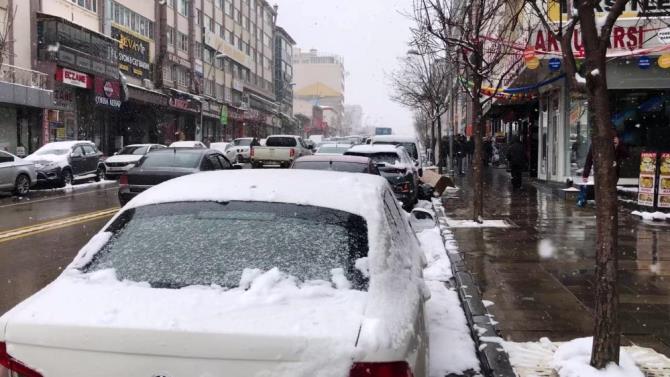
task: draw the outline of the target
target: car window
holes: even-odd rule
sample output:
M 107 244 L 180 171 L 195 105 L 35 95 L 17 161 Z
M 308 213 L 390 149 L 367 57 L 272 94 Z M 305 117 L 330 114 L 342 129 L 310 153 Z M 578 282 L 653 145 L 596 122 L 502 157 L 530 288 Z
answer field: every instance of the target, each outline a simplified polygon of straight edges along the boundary
M 117 154 L 122 155 L 142 155 L 146 154 L 147 150 L 150 147 L 146 146 L 126 146 Z
M 148 153 L 141 164 L 142 168 L 194 168 L 198 165 L 201 155 L 194 153 L 181 153 L 174 151 L 165 151 L 167 152 L 153 153 Z
M 252 142 L 252 139 L 237 139 L 233 141 L 233 144 L 236 146 L 250 146 Z
M 351 152 L 349 151 L 344 154 L 349 155 L 360 156 L 364 157 L 368 157 L 373 160 L 374 164 L 381 163 L 389 164 L 393 165 L 397 164 L 401 162 L 401 157 L 395 152 L 366 153 L 356 152 Z
M 245 269 L 255 269 L 266 271 L 276 268 L 300 281 L 330 281 L 333 268 L 341 268 L 354 289 L 366 289 L 367 279 L 355 268 L 356 260 L 368 256 L 368 233 L 366 221 L 360 216 L 337 210 L 312 206 L 270 202 L 252 202 L 232 201 L 227 202 L 185 202 L 160 204 L 135 208 L 125 211 L 106 229 L 114 234 L 110 240 L 83 270 L 89 272 L 107 269 L 115 269 L 118 279 L 149 283 L 152 287 L 175 288 L 196 285 L 217 285 L 229 288 L 239 287 Z
M 202 160 L 201 167 L 201 171 L 209 171 L 213 170 L 220 169 L 220 165 L 218 165 L 218 161 L 217 160 L 216 165 L 213 164 L 210 158 L 212 157 L 207 157 Z
M 80 157 L 84 155 L 83 151 L 82 150 L 81 146 L 75 146 L 72 150 L 71 156 L 72 155 L 74 157 Z
M 0 151 L 0 163 L 12 162 L 14 161 L 14 157 L 11 155 L 7 153 Z
M 267 147 L 296 147 L 297 143 L 296 138 L 292 137 L 271 137 L 267 139 L 266 144 Z
M 292 168 L 297 169 L 320 170 L 326 170 L 347 172 L 358 173 L 367 173 L 368 164 L 362 163 L 345 162 L 337 161 L 297 161 L 293 164 Z
M 220 163 L 224 170 L 225 169 L 231 169 L 232 167 L 231 163 L 223 156 L 222 155 L 218 155 L 218 158 Z
M 88 156 L 92 156 L 97 154 L 96 150 L 91 146 L 89 145 L 84 145 L 82 146 L 84 153 L 84 155 Z
M 211 162 L 213 167 L 214 167 L 214 170 L 219 170 L 223 169 L 223 166 L 222 166 L 218 157 L 218 155 L 214 154 L 207 156 L 207 159 Z

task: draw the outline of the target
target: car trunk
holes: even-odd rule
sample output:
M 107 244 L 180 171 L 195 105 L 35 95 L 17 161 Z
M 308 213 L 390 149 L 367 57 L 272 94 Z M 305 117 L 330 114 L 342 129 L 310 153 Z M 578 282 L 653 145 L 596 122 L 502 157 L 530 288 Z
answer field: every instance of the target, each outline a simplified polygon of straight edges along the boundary
M 190 174 L 195 173 L 196 169 L 184 168 L 159 168 L 149 169 L 135 168 L 128 172 L 128 184 L 131 186 L 153 186 L 174 178 Z
M 48 377 L 69 376 L 166 376 L 175 377 L 223 375 L 228 377 L 262 375 L 311 375 L 327 364 L 340 363 L 345 370 L 350 363 L 365 309 L 366 292 L 347 291 L 328 297 L 295 297 L 278 301 L 241 292 L 231 293 L 209 288 L 161 289 L 142 287 L 122 287 L 120 282 L 115 289 L 96 289 L 92 286 L 70 292 L 71 296 L 48 314 L 44 307 L 53 304 L 53 299 L 39 300 L 50 295 L 38 296 L 35 303 L 27 303 L 14 315 L 9 317 L 4 338 L 11 356 Z

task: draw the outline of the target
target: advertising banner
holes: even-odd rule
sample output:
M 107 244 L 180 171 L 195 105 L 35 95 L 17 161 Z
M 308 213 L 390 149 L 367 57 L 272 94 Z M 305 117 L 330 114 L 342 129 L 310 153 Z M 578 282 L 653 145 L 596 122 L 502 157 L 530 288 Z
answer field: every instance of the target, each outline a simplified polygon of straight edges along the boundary
M 658 181 L 658 208 L 670 208 L 670 153 L 661 153 L 659 165 L 660 165 L 660 173 Z
M 656 176 L 656 160 L 657 154 L 654 152 L 643 152 L 641 155 L 638 198 L 638 204 L 640 205 L 653 207 L 654 203 L 655 180 Z
M 120 109 L 122 100 L 121 102 L 120 82 L 117 80 L 111 80 L 100 77 L 95 77 L 94 93 L 96 106 L 97 105 L 103 106 L 115 109 Z
M 119 69 L 126 74 L 142 79 L 147 79 L 151 77 L 150 52 L 150 43 L 139 37 L 116 27 L 112 26 L 112 38 L 119 41 L 118 53 Z

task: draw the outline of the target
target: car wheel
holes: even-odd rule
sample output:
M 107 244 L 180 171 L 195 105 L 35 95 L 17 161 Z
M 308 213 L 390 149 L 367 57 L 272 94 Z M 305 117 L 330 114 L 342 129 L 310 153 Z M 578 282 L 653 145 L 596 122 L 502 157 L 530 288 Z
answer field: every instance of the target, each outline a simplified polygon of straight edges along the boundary
M 20 174 L 16 179 L 14 193 L 18 196 L 24 196 L 28 194 L 30 190 L 30 179 L 27 175 L 23 174 Z
M 72 185 L 73 183 L 73 176 L 71 170 L 68 168 L 62 170 L 60 179 L 60 183 L 59 187 L 64 187 L 68 185 Z
M 100 182 L 100 181 L 105 179 L 105 168 L 99 165 L 96 171 L 96 175 L 94 179 L 95 181 L 96 182 Z

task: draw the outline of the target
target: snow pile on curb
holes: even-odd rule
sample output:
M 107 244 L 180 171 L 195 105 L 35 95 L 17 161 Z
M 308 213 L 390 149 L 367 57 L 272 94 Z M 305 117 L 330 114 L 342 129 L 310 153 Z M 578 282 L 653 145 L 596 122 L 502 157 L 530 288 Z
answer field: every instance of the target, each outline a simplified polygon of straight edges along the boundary
M 447 253 L 448 249 L 457 250 L 457 246 L 453 240 L 453 235 L 440 232 L 438 226 L 416 233 L 426 257 L 427 265 L 423 272 L 425 280 L 432 296 L 426 303 L 426 315 L 429 338 L 430 363 L 429 372 L 429 377 L 443 377 L 450 374 L 460 375 L 467 371 L 479 372 L 480 368 L 474 342 L 471 336 L 465 315 L 456 291 L 447 287 L 446 283 L 452 278 L 451 264 Z M 435 213 L 430 202 L 420 201 L 417 206 Z
M 591 352 L 593 341 L 592 337 L 587 338 L 579 338 L 562 344 L 555 352 L 553 358 L 553 365 L 560 377 L 644 377 L 641 371 L 627 353 L 622 349 L 620 353 L 620 364 L 611 363 L 603 370 L 597 370 L 590 365 Z
M 640 217 L 644 220 L 655 221 L 659 221 L 670 220 L 670 214 L 661 212 L 648 212 L 634 211 L 630 214 Z
M 477 222 L 470 220 L 458 220 L 447 218 L 447 225 L 451 228 L 509 228 L 510 224 L 503 220 L 482 220 L 482 222 Z

